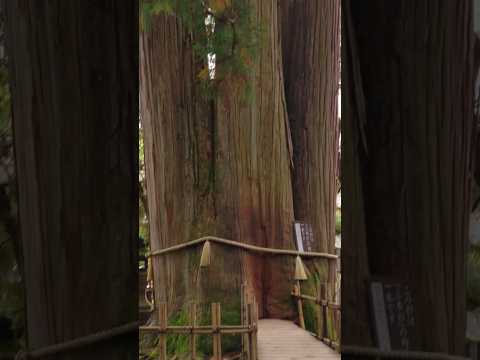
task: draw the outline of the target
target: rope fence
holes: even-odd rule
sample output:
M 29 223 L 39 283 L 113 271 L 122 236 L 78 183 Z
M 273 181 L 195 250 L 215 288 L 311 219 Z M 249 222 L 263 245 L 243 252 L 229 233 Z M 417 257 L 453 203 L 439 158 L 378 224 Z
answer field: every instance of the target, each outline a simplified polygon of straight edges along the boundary
M 249 324 L 247 325 L 232 326 L 222 325 L 219 316 L 220 304 L 212 304 L 215 311 L 211 313 L 218 317 L 212 318 L 212 326 L 192 326 L 184 327 L 166 326 L 149 327 L 141 326 L 141 322 L 137 321 L 85 336 L 33 350 L 22 350 L 15 354 L 9 354 L 7 358 L 4 357 L 5 354 L 0 355 L 0 359 L 10 359 L 14 356 L 14 360 L 24 360 L 41 358 L 71 350 L 75 350 L 136 331 L 147 332 L 157 332 L 161 337 L 167 333 L 188 334 L 194 335 L 197 334 L 211 334 L 214 339 L 214 343 L 220 344 L 221 334 L 242 334 L 251 338 L 248 342 L 250 347 L 248 351 L 250 359 L 256 359 L 257 355 L 256 342 L 257 331 L 258 311 L 256 305 L 248 310 Z M 330 260 L 337 260 L 339 256 L 332 254 L 317 252 L 302 252 L 293 250 L 281 249 L 275 249 L 257 246 L 217 237 L 207 236 L 167 248 L 150 252 L 145 256 L 150 259 L 155 256 L 167 254 L 208 242 L 212 242 L 230 246 L 261 254 L 280 255 L 285 255 L 312 258 L 324 258 Z M 215 352 L 216 358 L 220 359 L 221 353 L 220 345 L 217 345 Z
M 197 335 L 212 335 L 213 355 L 212 360 L 222 360 L 222 335 L 243 335 L 242 352 L 247 360 L 257 360 L 258 354 L 257 344 L 258 316 L 257 304 L 255 302 L 246 304 L 246 323 L 235 325 L 223 325 L 221 317 L 221 303 L 211 303 L 211 325 L 197 325 L 197 303 L 190 303 L 189 320 L 189 325 L 179 326 L 168 324 L 167 303 L 164 302 L 159 304 L 159 326 L 140 326 L 138 331 L 157 334 L 159 337 L 158 346 L 159 360 L 168 360 L 167 345 L 167 336 L 177 334 L 189 335 L 189 344 L 188 355 L 193 359 L 197 359 Z
M 221 359 L 222 354 L 221 343 L 221 334 L 241 334 L 245 339 L 246 351 L 250 360 L 257 360 L 257 349 L 258 311 L 255 303 L 247 304 L 247 323 L 239 325 L 221 325 L 220 303 L 212 303 L 212 320 L 210 326 L 201 326 L 195 324 L 194 308 L 191 312 L 191 323 L 187 326 L 168 326 L 166 308 L 166 303 L 161 303 L 159 310 L 159 326 L 143 326 L 137 321 L 71 340 L 33 350 L 22 350 L 15 354 L 0 354 L 0 359 L 9 359 L 22 360 L 37 359 L 71 350 L 75 350 L 133 332 L 152 332 L 158 334 L 160 338 L 159 347 L 161 359 L 166 359 L 166 337 L 170 334 L 184 334 L 190 336 L 191 352 L 195 354 L 196 336 L 200 334 L 212 335 L 213 341 L 214 359 Z M 302 300 L 314 302 L 320 309 L 317 313 L 317 326 L 320 332 L 315 336 L 339 350 L 343 357 L 371 357 L 377 359 L 454 360 L 469 360 L 471 358 L 443 353 L 418 351 L 384 350 L 372 347 L 340 345 L 340 327 L 335 315 L 334 325 L 338 338 L 332 339 L 326 333 L 326 319 L 328 310 L 340 313 L 341 306 L 330 301 L 325 294 L 328 290 L 325 286 L 314 296 L 302 294 L 298 281 L 291 295 L 298 301 L 300 324 L 304 327 L 302 304 Z M 293 250 L 266 248 L 211 236 L 208 236 L 146 254 L 148 258 L 174 252 L 208 242 L 213 242 L 243 249 L 261 254 L 284 255 L 303 257 L 324 258 L 330 260 L 338 260 L 338 255 L 318 252 L 301 252 Z
M 239 242 L 232 240 L 211 236 L 207 236 L 184 243 L 176 245 L 163 249 L 152 251 L 145 256 L 152 257 L 178 251 L 190 247 L 207 242 L 208 241 L 231 246 L 258 253 L 276 255 L 286 255 L 308 257 L 317 257 L 336 260 L 339 256 L 333 254 L 318 252 L 302 252 L 294 250 L 268 248 Z
M 332 297 L 328 293 L 328 288 L 325 284 L 321 284 L 317 291 L 316 297 L 308 295 L 302 294 L 299 281 L 298 280 L 291 294 L 296 299 L 298 308 L 300 328 L 306 329 L 303 311 L 303 300 L 314 303 L 316 315 L 315 314 L 316 330 L 315 337 L 322 341 L 329 346 L 338 351 L 340 346 L 340 327 L 341 305 L 328 300 Z M 331 321 L 334 333 L 332 334 L 328 326 L 328 318 Z

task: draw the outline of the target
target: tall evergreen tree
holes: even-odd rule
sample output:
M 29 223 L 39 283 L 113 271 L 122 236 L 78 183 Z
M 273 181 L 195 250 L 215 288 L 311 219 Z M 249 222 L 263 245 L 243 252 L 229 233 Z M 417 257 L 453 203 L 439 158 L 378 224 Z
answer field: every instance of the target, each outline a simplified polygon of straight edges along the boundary
M 145 130 L 146 165 L 153 251 L 209 234 L 261 246 L 275 248 L 294 248 L 293 222 L 295 218 L 294 203 L 297 189 L 293 186 L 294 162 L 294 148 L 285 88 L 282 46 L 290 46 L 292 51 L 304 51 L 305 65 L 309 72 L 302 81 L 308 88 L 308 96 L 312 96 L 313 104 L 304 109 L 292 100 L 292 108 L 313 124 L 309 153 L 314 160 L 309 176 L 322 179 L 309 186 L 312 190 L 301 194 L 302 199 L 311 194 L 319 203 L 308 209 L 308 220 L 314 221 L 319 217 L 328 230 L 319 231 L 316 250 L 329 251 L 334 239 L 335 185 L 335 165 L 336 151 L 321 151 L 329 146 L 335 149 L 337 132 L 335 104 L 336 92 L 331 89 L 329 82 L 336 88 L 338 72 L 335 27 L 339 22 L 339 9 L 331 4 L 327 13 L 321 6 L 313 7 L 312 21 L 305 24 L 313 42 L 322 14 L 333 17 L 326 30 L 320 30 L 323 38 L 314 51 L 295 49 L 293 37 L 286 41 L 287 31 L 282 32 L 283 25 L 277 1 L 256 1 L 244 2 L 253 21 L 253 28 L 236 32 L 238 44 L 231 52 L 240 55 L 240 63 L 232 61 L 232 54 L 219 49 L 215 59 L 215 74 L 212 82 L 218 86 L 214 97 L 207 100 L 197 87 L 206 65 L 206 58 L 195 57 L 195 47 L 202 35 L 186 28 L 177 15 L 161 13 L 152 19 L 150 30 L 143 31 L 141 41 L 141 112 Z M 290 299 L 293 262 L 265 257 L 252 256 L 242 253 L 234 261 L 232 256 L 224 263 L 217 256 L 215 261 L 222 262 L 221 274 L 209 279 L 219 289 L 229 284 L 247 281 L 260 305 L 260 316 L 293 317 L 294 313 Z M 170 255 L 155 261 L 156 288 L 161 299 L 171 302 L 181 294 L 192 291 L 192 287 L 182 286 L 186 280 L 177 280 L 183 266 L 189 266 L 183 260 Z M 254 27 L 262 29 L 258 35 L 261 40 L 253 55 L 242 44 L 255 32 Z M 226 2 L 218 1 L 213 9 L 221 17 L 232 13 Z M 302 77 L 293 63 L 289 65 L 292 88 L 296 77 Z M 216 32 L 224 31 L 226 25 L 219 20 L 215 24 Z M 244 89 L 251 89 L 251 98 L 242 97 Z M 329 53 L 325 60 L 320 54 Z M 314 146 L 317 139 L 321 149 Z M 319 170 L 320 164 L 329 164 Z M 329 72 L 323 78 L 322 71 Z

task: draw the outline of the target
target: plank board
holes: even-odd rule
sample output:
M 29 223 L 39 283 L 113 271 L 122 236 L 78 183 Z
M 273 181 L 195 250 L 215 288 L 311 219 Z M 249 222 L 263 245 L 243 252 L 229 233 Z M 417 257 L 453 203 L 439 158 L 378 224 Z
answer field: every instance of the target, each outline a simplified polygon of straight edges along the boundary
M 273 319 L 263 319 L 259 321 L 258 332 L 258 342 L 259 360 L 306 360 L 310 359 L 325 360 L 340 360 L 340 354 L 336 352 L 304 330 L 299 327 L 292 322 L 288 321 Z

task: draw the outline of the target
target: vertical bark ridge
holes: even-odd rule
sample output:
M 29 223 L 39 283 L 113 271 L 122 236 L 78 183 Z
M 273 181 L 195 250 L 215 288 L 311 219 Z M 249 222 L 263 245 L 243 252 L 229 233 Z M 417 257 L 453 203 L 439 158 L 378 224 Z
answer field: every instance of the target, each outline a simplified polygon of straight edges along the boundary
M 293 185 L 295 216 L 298 220 L 310 222 L 313 227 L 318 251 L 334 253 L 335 239 L 335 217 L 337 186 L 336 182 L 338 141 L 337 95 L 339 76 L 340 4 L 338 0 L 315 2 L 300 0 L 290 0 L 282 3 L 283 15 L 282 29 L 284 74 L 288 113 L 292 135 L 294 151 Z
M 86 5 L 82 2 L 70 3 L 56 1 L 45 3 L 24 0 L 17 2 L 4 1 L 3 5 L 7 13 L 7 34 L 11 63 L 12 99 L 19 196 L 19 211 L 24 255 L 29 348 L 38 348 L 62 342 L 137 320 L 137 291 L 138 213 L 135 206 L 138 202 L 136 176 L 138 165 L 137 81 L 138 58 L 130 52 L 137 47 L 137 4 L 129 1 L 120 5 L 112 1 L 100 1 Z M 137 355 L 137 338 L 129 336 L 123 342 L 99 344 L 70 355 L 70 359 L 127 359 Z M 96 316 L 85 316 L 94 309 Z

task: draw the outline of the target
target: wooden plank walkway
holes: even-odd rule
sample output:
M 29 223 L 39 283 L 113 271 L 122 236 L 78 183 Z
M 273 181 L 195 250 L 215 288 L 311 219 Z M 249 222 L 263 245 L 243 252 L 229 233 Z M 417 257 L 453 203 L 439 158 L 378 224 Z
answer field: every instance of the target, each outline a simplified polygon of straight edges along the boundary
M 327 360 L 340 360 L 340 354 L 336 352 L 320 341 L 315 338 L 308 332 L 300 328 L 292 322 L 288 321 L 272 319 L 261 319 L 258 325 L 258 348 L 259 360 L 306 360 L 310 359 Z

